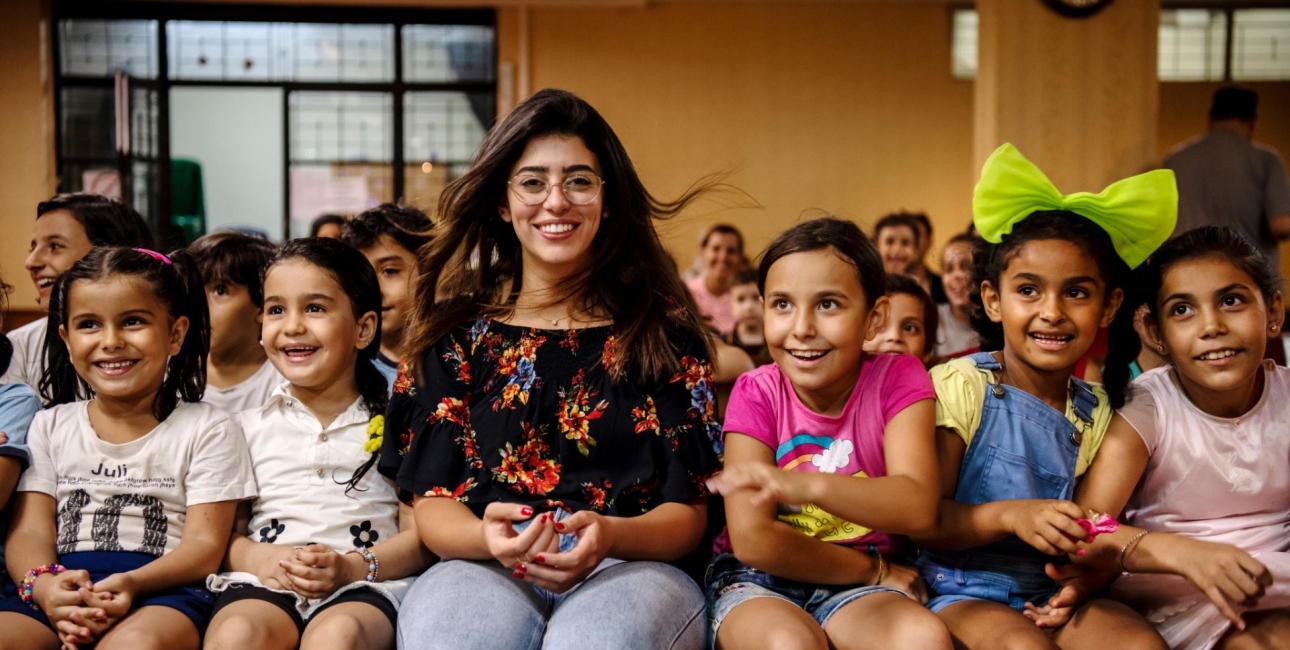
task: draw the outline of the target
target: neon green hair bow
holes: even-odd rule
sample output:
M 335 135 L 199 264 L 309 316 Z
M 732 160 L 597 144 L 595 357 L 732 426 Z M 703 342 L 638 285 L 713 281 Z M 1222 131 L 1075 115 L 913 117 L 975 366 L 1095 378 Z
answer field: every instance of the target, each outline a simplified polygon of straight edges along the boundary
M 1021 221 L 1034 212 L 1046 210 L 1065 210 L 1089 219 L 1107 232 L 1117 253 L 1130 268 L 1135 268 L 1168 239 L 1174 230 L 1177 218 L 1178 194 L 1174 174 L 1169 170 L 1156 170 L 1117 181 L 1097 195 L 1085 191 L 1062 196 L 1045 175 L 1010 143 L 1006 143 L 993 152 L 985 163 L 973 197 L 974 222 L 977 230 L 986 241 L 997 244 Z

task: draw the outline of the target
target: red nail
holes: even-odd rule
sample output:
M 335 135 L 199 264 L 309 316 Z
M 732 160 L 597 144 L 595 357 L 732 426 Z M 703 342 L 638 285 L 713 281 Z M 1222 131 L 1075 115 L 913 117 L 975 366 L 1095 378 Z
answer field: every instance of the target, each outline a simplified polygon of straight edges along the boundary
M 545 560 L 543 554 L 539 554 L 534 557 L 534 561 L 540 564 L 546 563 L 545 562 Z
M 562 522 L 555 522 L 554 526 L 556 530 L 564 530 L 565 526 Z
M 527 572 L 527 567 L 522 563 L 516 563 L 515 568 L 517 572 L 522 573 Z
M 531 516 L 533 513 L 533 509 L 530 507 L 526 507 L 522 508 L 521 513 L 524 516 Z
M 1085 555 L 1085 549 L 1083 548 L 1079 548 L 1077 552 L 1077 556 L 1081 556 Z
M 515 579 L 523 579 L 524 575 L 525 574 L 521 571 L 517 570 L 512 574 Z

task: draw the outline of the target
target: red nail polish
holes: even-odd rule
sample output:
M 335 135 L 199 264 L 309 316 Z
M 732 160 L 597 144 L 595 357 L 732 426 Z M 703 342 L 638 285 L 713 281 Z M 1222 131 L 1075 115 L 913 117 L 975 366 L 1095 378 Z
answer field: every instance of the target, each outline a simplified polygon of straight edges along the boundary
M 534 557 L 534 561 L 540 564 L 546 563 L 545 562 L 545 560 L 543 554 L 539 554 Z
M 565 526 L 562 522 L 555 522 L 554 526 L 556 530 L 560 531 L 564 530 Z
M 527 567 L 522 563 L 516 563 L 515 568 L 517 572 L 523 573 L 527 571 Z
M 1081 548 L 1077 550 L 1077 556 L 1081 556 L 1085 555 L 1085 549 Z
M 525 507 L 521 510 L 521 514 L 524 516 L 531 516 L 533 513 L 533 509 L 530 507 Z
M 520 571 L 517 570 L 513 572 L 513 578 L 518 579 L 523 579 L 524 575 L 524 573 Z

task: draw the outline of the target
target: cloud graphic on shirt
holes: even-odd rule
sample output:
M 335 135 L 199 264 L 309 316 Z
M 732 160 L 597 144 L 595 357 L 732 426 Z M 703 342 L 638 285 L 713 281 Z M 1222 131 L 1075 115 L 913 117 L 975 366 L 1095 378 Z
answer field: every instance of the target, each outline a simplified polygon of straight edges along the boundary
M 811 462 L 822 473 L 834 473 L 846 467 L 850 462 L 850 457 L 855 448 L 851 440 L 834 440 L 824 452 L 812 456 Z

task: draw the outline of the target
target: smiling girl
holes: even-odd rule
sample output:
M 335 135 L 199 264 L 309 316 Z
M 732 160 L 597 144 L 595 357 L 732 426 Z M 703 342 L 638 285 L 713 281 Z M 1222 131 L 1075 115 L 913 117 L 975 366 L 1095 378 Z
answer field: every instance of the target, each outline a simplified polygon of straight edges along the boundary
M 263 407 L 236 415 L 245 435 L 259 487 L 257 499 L 242 503 L 223 572 L 209 580 L 210 589 L 220 592 L 204 647 L 211 649 L 348 648 L 361 650 L 393 647 L 397 606 L 412 581 L 406 577 L 425 568 L 432 559 L 417 537 L 409 507 L 400 507 L 392 482 L 372 471 L 383 433 L 382 414 L 387 403 L 386 380 L 371 362 L 380 348 L 381 293 L 374 270 L 357 250 L 334 239 L 313 238 L 289 241 L 274 256 L 264 274 L 263 347 L 274 367 L 286 378 Z
M 152 238 L 146 223 L 138 213 L 124 204 L 98 195 L 77 193 L 57 195 L 38 205 L 29 254 L 24 263 L 37 290 L 37 303 L 48 311 L 50 294 L 57 277 L 96 246 L 152 247 Z M 44 354 L 48 327 L 48 319 L 42 318 L 8 333 L 14 348 L 12 360 L 0 383 L 26 383 L 39 393 L 42 376 L 46 367 Z M 57 342 L 56 332 L 51 338 Z
M 1071 376 L 1075 365 L 1093 343 L 1097 330 L 1110 324 L 1122 300 L 1124 279 L 1172 230 L 1176 214 L 1176 190 L 1171 172 L 1161 171 L 1122 181 L 1096 196 L 1085 193 L 1061 196 L 1042 173 L 1010 145 L 1004 145 L 987 160 L 974 199 L 975 224 L 987 242 L 976 250 L 974 278 L 979 284 L 979 329 L 985 351 L 938 366 L 931 373 L 937 396 L 937 441 L 942 487 L 941 515 L 935 533 L 915 539 L 925 547 L 917 563 L 933 595 L 928 606 L 945 620 L 959 645 L 969 648 L 1069 648 L 1097 642 L 1098 636 L 1113 629 L 1117 647 L 1164 647 L 1154 630 L 1127 607 L 1107 600 L 1080 602 L 1085 592 L 1083 575 L 1062 565 L 1087 533 L 1077 522 L 1086 515 L 1072 500 L 1075 484 L 1095 457 L 1113 412 L 1106 391 Z
M 686 285 L 694 299 L 699 312 L 713 329 L 723 336 L 731 334 L 738 323 L 729 294 L 736 275 L 744 268 L 743 237 L 739 230 L 729 224 L 717 224 L 707 230 L 700 244 L 700 258 L 703 264 L 703 274 L 687 281 Z
M 882 330 L 890 308 L 881 257 L 855 224 L 830 218 L 800 223 L 777 237 L 761 259 L 758 282 L 765 295 L 765 335 L 774 363 L 740 376 L 733 390 L 725 421 L 725 470 L 708 484 L 725 497 L 728 526 L 707 576 L 708 616 L 717 648 L 951 648 L 945 625 L 921 605 L 927 600 L 923 582 L 914 569 L 894 563 L 904 534 L 928 531 L 934 526 L 938 499 L 934 438 L 934 393 L 922 363 L 913 355 L 866 354 L 862 346 Z
M 1190 231 L 1162 247 L 1145 266 L 1142 296 L 1148 307 L 1145 342 L 1171 364 L 1145 373 L 1129 388 L 1128 400 L 1109 426 L 1101 453 L 1076 494 L 1081 506 L 1109 513 L 1124 512 L 1125 527 L 1095 541 L 1085 561 L 1101 568 L 1129 572 L 1114 584 L 1113 594 L 1144 612 L 1174 649 L 1271 647 L 1290 638 L 1290 433 L 1290 370 L 1262 360 L 1269 341 L 1278 341 L 1284 318 L 1283 300 L 1267 261 L 1252 243 L 1227 228 L 1206 227 Z M 1108 377 L 1119 377 L 1122 388 L 1129 353 Z
M 0 647 L 46 648 L 94 644 L 101 649 L 151 647 L 197 649 L 214 600 L 202 583 L 216 569 L 228 542 L 237 501 L 256 494 L 242 431 L 213 407 L 201 402 L 207 346 L 207 312 L 202 281 L 192 261 L 181 253 L 173 258 L 145 249 L 101 248 L 91 251 L 58 278 L 50 298 L 50 317 L 61 340 L 48 349 L 53 406 L 35 416 L 29 435 L 31 464 L 19 483 L 6 559 L 11 576 L 22 581 L 20 592 L 0 601 Z M 74 401 L 79 393 L 90 401 Z
M 396 380 L 380 468 L 413 504 L 421 540 L 443 560 L 420 577 L 405 599 L 398 626 L 400 648 L 700 648 L 704 637 L 702 595 L 690 578 L 670 564 L 698 546 L 706 521 L 705 479 L 717 469 L 715 408 L 708 340 L 652 222 L 655 217 L 676 214 L 696 196 L 692 193 L 673 203 L 662 203 L 646 192 L 616 134 L 590 105 L 568 92 L 545 89 L 518 106 L 489 132 L 471 170 L 445 190 L 433 242 L 421 251 L 408 369 Z

